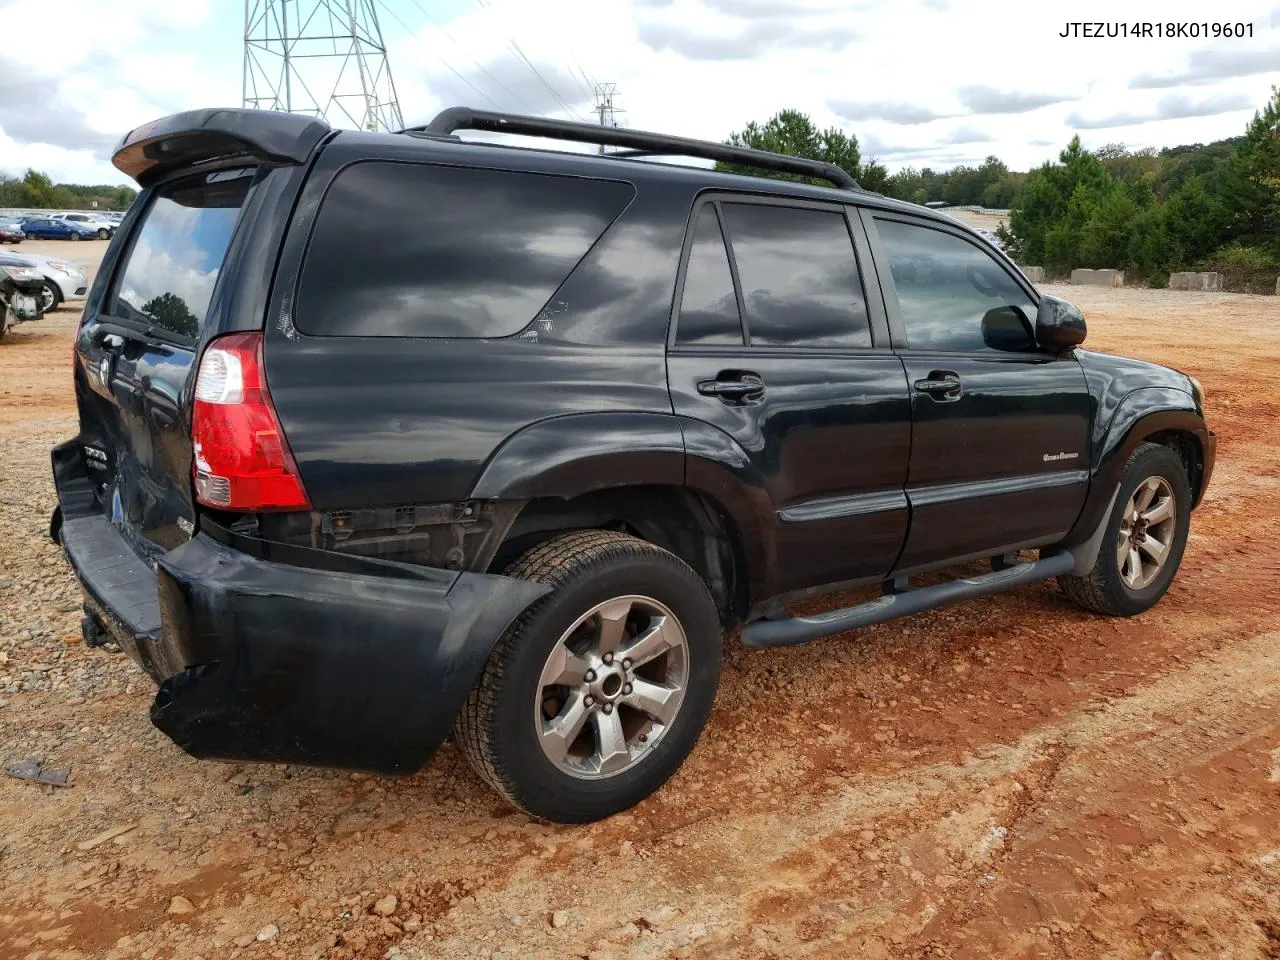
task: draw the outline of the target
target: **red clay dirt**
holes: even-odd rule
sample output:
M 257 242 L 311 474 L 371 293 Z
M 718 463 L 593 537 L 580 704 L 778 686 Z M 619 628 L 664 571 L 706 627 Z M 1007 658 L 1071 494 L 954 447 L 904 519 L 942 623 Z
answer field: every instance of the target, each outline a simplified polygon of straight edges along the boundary
M 232 766 L 189 759 L 148 724 L 151 684 L 123 658 L 79 645 L 74 583 L 45 531 L 53 501 L 46 450 L 76 429 L 67 365 L 74 310 L 20 328 L 0 345 L 0 748 L 3 761 L 35 755 L 72 768 L 73 788 L 60 791 L 0 777 L 0 958 L 135 957 L 695 957 L 1114 958 L 1280 958 L 1280 432 L 1275 376 L 1280 349 L 1280 298 L 1062 287 L 1089 316 L 1091 346 L 1176 365 L 1202 379 L 1220 442 L 1218 471 L 1193 527 L 1182 570 L 1165 601 L 1142 617 L 1113 621 L 1081 612 L 1047 583 L 791 650 L 747 651 L 731 638 L 717 707 L 699 747 L 670 785 L 629 813 L 586 827 L 545 826 L 502 806 L 448 744 L 419 776 L 396 780 L 280 766 Z M 85 840 L 128 823 L 136 828 L 84 850 Z

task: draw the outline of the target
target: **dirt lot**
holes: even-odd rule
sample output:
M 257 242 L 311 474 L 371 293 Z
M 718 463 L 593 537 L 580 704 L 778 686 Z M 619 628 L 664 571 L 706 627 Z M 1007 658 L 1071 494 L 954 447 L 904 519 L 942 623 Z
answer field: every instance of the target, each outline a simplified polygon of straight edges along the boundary
M 1275 359 L 1280 356 L 1280 298 L 1074 289 L 1092 324 L 1091 345 L 1178 365 L 1201 378 L 1220 441 L 1219 466 L 1172 592 L 1156 610 L 1127 622 L 1079 612 L 1049 583 L 792 650 L 748 652 L 731 640 L 717 709 L 693 757 L 665 789 L 632 812 L 593 827 L 539 825 L 499 804 L 448 745 L 418 777 L 394 780 L 277 766 L 237 767 L 190 760 L 148 724 L 149 682 L 122 657 L 81 646 L 73 581 L 44 531 L 53 502 L 46 450 L 76 429 L 67 371 L 71 309 L 18 329 L 0 351 L 0 759 L 38 756 L 72 768 L 73 788 L 55 791 L 0 776 L 0 957 L 490 957 L 931 957 L 1280 958 L 1280 441 Z M 59 244 L 62 255 L 94 255 L 90 244 Z

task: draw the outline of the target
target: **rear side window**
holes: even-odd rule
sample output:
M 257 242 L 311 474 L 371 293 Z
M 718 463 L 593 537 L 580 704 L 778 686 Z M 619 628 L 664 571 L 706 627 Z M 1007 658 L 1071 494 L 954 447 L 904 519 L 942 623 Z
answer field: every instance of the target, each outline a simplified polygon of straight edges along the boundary
M 772 205 L 725 203 L 722 208 L 742 290 L 751 346 L 834 347 L 871 347 L 868 317 L 853 244 L 844 216 L 839 212 Z
M 709 203 L 703 207 L 696 226 L 690 250 L 677 327 L 677 343 L 683 345 L 743 345 L 742 329 L 729 261 L 715 207 Z
M 340 172 L 321 206 L 303 269 L 296 321 L 300 330 L 311 335 L 475 338 L 508 336 L 525 328 L 634 195 L 630 184 L 538 174 L 385 162 L 363 162 Z
M 157 190 L 135 235 L 108 313 L 115 316 L 191 338 L 198 338 L 241 208 L 253 180 L 253 170 L 221 171 L 179 181 Z

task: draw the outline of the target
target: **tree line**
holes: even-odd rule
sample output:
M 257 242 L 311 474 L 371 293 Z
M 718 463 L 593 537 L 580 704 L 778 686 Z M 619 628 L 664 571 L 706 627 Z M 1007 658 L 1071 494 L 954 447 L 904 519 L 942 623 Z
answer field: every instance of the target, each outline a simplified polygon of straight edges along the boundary
M 101 185 L 55 184 L 47 174 L 29 168 L 21 179 L 0 172 L 0 208 L 65 209 L 95 209 L 107 211 L 122 211 L 127 209 L 138 192 L 127 186 Z
M 1271 97 L 1240 136 L 1207 144 L 1133 150 L 1115 143 L 1090 152 L 1074 136 L 1055 161 L 1026 172 L 1014 172 L 993 155 L 977 166 L 961 166 L 945 171 L 907 168 L 891 175 L 878 161 L 863 159 L 855 136 L 836 129 L 818 130 L 807 115 L 795 110 L 783 111 L 764 124 L 752 123 L 728 138 L 727 143 L 824 160 L 846 169 L 866 189 L 911 202 L 1009 208 L 1009 222 L 999 231 L 1017 262 L 1044 266 L 1050 274 L 1063 274 L 1077 267 L 1119 267 L 1154 286 L 1164 286 L 1171 271 L 1194 269 L 1221 271 L 1228 288 L 1256 292 L 1272 292 L 1280 266 L 1280 88 L 1272 88 Z M 752 168 L 719 163 L 718 169 L 757 175 L 776 175 Z M 793 181 L 805 177 L 777 174 Z

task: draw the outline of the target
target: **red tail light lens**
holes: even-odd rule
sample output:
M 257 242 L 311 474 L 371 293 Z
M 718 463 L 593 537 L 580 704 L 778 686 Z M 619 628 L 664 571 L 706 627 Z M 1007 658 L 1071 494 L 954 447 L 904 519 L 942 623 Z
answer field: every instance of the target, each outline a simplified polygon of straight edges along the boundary
M 196 380 L 192 427 L 196 499 L 203 505 L 226 510 L 305 510 L 311 507 L 272 404 L 263 372 L 261 333 L 246 333 L 223 336 L 211 342 L 202 356 Z

